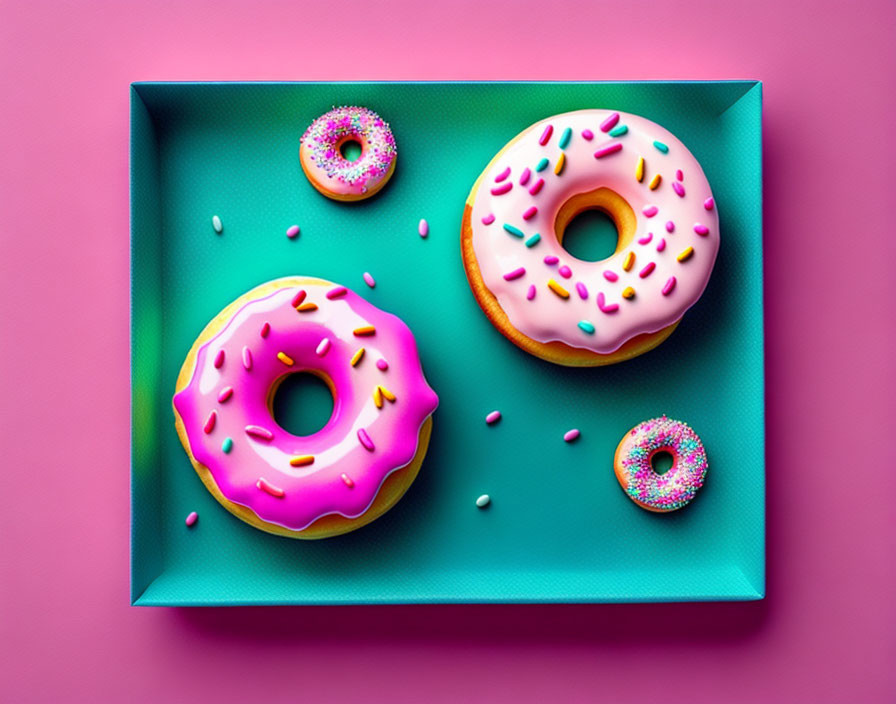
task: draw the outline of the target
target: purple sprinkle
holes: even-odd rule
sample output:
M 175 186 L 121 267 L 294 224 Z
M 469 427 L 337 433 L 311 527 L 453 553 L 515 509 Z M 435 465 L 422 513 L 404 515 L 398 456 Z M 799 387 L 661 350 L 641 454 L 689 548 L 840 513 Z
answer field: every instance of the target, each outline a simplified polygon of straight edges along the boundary
M 526 271 L 522 266 L 518 268 L 505 274 L 504 275 L 504 279 L 508 281 L 514 280 L 524 276 Z
M 706 226 L 699 223 L 694 224 L 694 230 L 698 235 L 705 236 L 709 235 L 709 228 Z
M 661 239 L 656 248 L 658 252 L 662 252 L 665 248 L 666 247 L 666 243 L 665 239 Z
M 373 277 L 369 272 L 363 272 L 363 278 L 365 282 L 369 287 L 374 288 L 376 285 L 375 279 Z
M 623 146 L 622 142 L 615 142 L 607 145 L 597 150 L 594 154 L 594 158 L 599 159 L 614 153 L 622 150 Z
M 676 172 L 676 179 L 679 181 L 683 181 L 683 174 L 682 170 L 678 169 Z
M 612 271 L 606 270 L 603 273 L 604 278 L 610 282 L 614 282 L 618 280 L 618 275 Z
M 544 180 L 540 177 L 533 185 L 529 190 L 530 194 L 534 196 L 538 194 L 542 188 L 544 184 Z
M 638 240 L 639 244 L 644 245 L 648 244 L 651 241 L 653 237 L 653 233 L 648 233 L 647 235 L 643 237 Z
M 286 231 L 286 236 L 291 239 L 296 237 L 300 234 L 300 229 L 298 225 L 294 225 L 289 227 Z
M 362 446 L 369 451 L 373 452 L 375 448 L 374 444 L 365 429 L 361 428 L 357 431 L 357 435 Z
M 549 255 L 544 257 L 544 263 L 549 266 L 555 265 L 559 262 L 559 258 L 553 255 Z
M 714 200 L 711 196 L 704 201 L 704 208 L 709 211 L 713 209 L 714 205 Z
M 189 513 L 185 520 L 186 527 L 191 527 L 197 522 L 198 518 L 198 513 L 194 511 Z
M 344 295 L 348 292 L 347 288 L 343 286 L 339 286 L 333 289 L 332 289 L 325 294 L 328 300 L 332 300 L 340 297 Z
M 588 296 L 588 292 L 587 288 L 584 283 L 580 282 L 576 282 L 576 290 L 582 300 L 587 300 Z
M 584 129 L 581 134 L 584 139 L 589 141 L 593 139 L 594 135 L 592 131 L 589 129 Z
M 642 211 L 645 216 L 649 218 L 654 217 L 658 212 L 658 207 L 653 205 L 644 208 Z
M 675 226 L 673 221 L 667 221 L 665 224 L 665 228 L 667 232 L 671 233 L 675 230 Z
M 520 176 L 519 185 L 524 186 L 528 183 L 531 175 L 531 171 L 527 166 Z
M 486 423 L 490 425 L 495 423 L 500 420 L 502 416 L 500 412 L 496 410 L 489 413 L 486 417 Z
M 527 292 L 526 299 L 530 301 L 534 299 L 536 295 L 536 288 L 534 284 L 529 286 L 529 288 Z
M 492 224 L 495 220 L 495 218 L 494 214 L 489 214 L 485 216 L 481 219 L 481 220 L 484 225 L 488 225 Z
M 619 114 L 615 112 L 612 114 L 601 123 L 600 128 L 601 132 L 609 132 L 618 122 L 620 118 Z
M 580 431 L 577 429 L 571 429 L 564 434 L 563 438 L 565 442 L 569 443 L 574 441 L 580 437 Z
M 377 360 L 376 364 L 377 368 L 381 371 L 386 371 L 388 368 L 388 364 L 386 360 L 381 358 L 381 359 Z
M 552 135 L 553 129 L 552 125 L 548 124 L 545 128 L 539 140 L 539 143 L 542 147 L 546 145 Z
M 507 181 L 501 185 L 491 189 L 491 194 L 497 196 L 505 194 L 509 192 L 513 186 L 513 182 Z
M 421 219 L 418 225 L 418 233 L 421 238 L 427 238 L 429 231 L 429 227 L 428 223 L 425 219 Z
M 683 186 L 678 181 L 674 181 L 672 184 L 673 189 L 679 197 L 685 197 L 685 190 Z
M 615 312 L 619 309 L 619 305 L 614 303 L 607 306 L 605 296 L 601 291 L 597 297 L 597 304 L 600 310 L 604 313 L 609 314 Z
M 538 210 L 536 206 L 531 206 L 523 213 L 522 218 L 525 220 L 529 220 L 537 214 Z
M 559 268 L 558 273 L 563 277 L 569 279 L 572 275 L 571 269 L 566 265 L 564 265 Z
M 672 292 L 675 287 L 676 283 L 676 278 L 672 275 L 667 281 L 664 286 L 662 290 L 662 295 L 667 296 Z
M 500 173 L 496 176 L 494 180 L 496 183 L 500 183 L 509 177 L 511 173 L 510 167 L 507 167 Z

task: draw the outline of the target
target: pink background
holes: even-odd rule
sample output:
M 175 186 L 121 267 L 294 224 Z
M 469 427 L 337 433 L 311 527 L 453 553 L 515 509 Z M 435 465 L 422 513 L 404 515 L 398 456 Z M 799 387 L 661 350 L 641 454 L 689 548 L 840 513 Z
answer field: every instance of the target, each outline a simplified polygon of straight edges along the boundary
M 433 700 L 632 701 L 661 696 L 664 701 L 883 701 L 896 690 L 894 520 L 890 440 L 894 410 L 894 141 L 896 4 L 829 2 L 540 2 L 386 3 L 268 2 L 0 2 L 0 488 L 0 688 L 10 701 L 248 701 L 251 694 L 282 700 Z M 361 79 L 688 79 L 755 78 L 765 81 L 765 189 L 768 409 L 768 599 L 759 603 L 624 606 L 199 609 L 140 609 L 128 607 L 128 83 L 155 79 Z

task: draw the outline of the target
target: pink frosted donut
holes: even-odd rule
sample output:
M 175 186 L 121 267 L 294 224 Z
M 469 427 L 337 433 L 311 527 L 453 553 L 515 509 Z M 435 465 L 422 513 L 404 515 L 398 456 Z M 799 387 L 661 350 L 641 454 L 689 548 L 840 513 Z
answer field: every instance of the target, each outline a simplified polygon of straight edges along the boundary
M 462 232 L 463 259 L 472 290 L 489 319 L 513 342 L 536 356 L 561 364 L 586 366 L 622 361 L 653 348 L 669 335 L 686 310 L 698 300 L 708 282 L 719 247 L 719 221 L 710 186 L 697 160 L 675 136 L 649 119 L 609 110 L 583 110 L 553 116 L 526 129 L 500 151 L 477 180 L 467 201 Z M 604 210 L 615 222 L 619 235 L 616 252 L 604 261 L 588 262 L 573 257 L 561 246 L 565 227 L 580 212 L 591 209 Z
M 398 317 L 382 311 L 344 287 L 314 278 L 286 278 L 267 283 L 246 293 L 216 316 L 196 340 L 181 370 L 173 402 L 179 437 L 200 477 L 218 501 L 239 518 L 266 531 L 297 538 L 320 538 L 350 531 L 381 515 L 401 497 L 416 475 L 426 451 L 437 398 L 423 376 L 415 340 L 406 325 Z M 316 374 L 328 384 L 334 399 L 333 414 L 323 429 L 305 438 L 293 435 L 277 425 L 272 414 L 272 399 L 279 385 L 289 374 L 304 371 Z
M 397 154 L 395 141 L 390 126 L 376 113 L 364 107 L 347 106 L 333 109 L 315 120 L 308 128 L 300 140 L 300 163 L 305 174 L 313 186 L 324 195 L 335 200 L 351 201 L 370 197 L 380 190 L 390 179 L 394 170 Z M 351 162 L 341 154 L 344 143 L 355 141 L 361 146 L 361 155 Z
M 706 453 L 699 437 L 687 424 L 663 416 L 642 422 L 626 433 L 617 448 L 614 460 L 614 469 L 618 480 L 628 496 L 641 507 L 654 512 L 669 512 L 687 505 L 703 485 L 708 468 Z M 673 458 L 672 468 L 660 475 L 653 468 L 652 461 L 657 453 L 668 452 Z

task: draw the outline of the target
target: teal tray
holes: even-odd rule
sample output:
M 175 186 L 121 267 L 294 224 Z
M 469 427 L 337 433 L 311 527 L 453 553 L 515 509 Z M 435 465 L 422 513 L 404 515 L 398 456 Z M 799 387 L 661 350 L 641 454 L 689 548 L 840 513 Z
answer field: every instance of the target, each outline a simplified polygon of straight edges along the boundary
M 138 605 L 695 601 L 760 599 L 765 592 L 764 419 L 761 190 L 761 83 L 735 82 L 531 83 L 143 83 L 131 86 L 132 417 L 131 600 Z M 417 337 L 426 375 L 440 396 L 430 448 L 418 479 L 397 506 L 377 521 L 351 534 L 322 541 L 289 540 L 254 530 L 225 511 L 200 483 L 176 437 L 170 401 L 178 369 L 197 334 L 223 306 L 262 281 L 301 273 L 340 282 L 406 321 Z M 460 259 L 459 234 L 465 197 L 485 164 L 519 131 L 547 115 L 589 107 L 611 107 L 647 116 L 673 131 L 702 162 L 720 208 L 722 239 L 720 254 L 707 290 L 666 343 L 634 360 L 604 368 L 570 369 L 545 363 L 515 348 L 490 325 L 471 295 Z M 400 151 L 392 183 L 371 200 L 352 205 L 331 202 L 314 191 L 298 167 L 298 138 L 314 118 L 337 104 L 369 105 L 391 123 Z M 656 515 L 637 508 L 620 489 L 612 469 L 613 452 L 624 432 L 640 421 L 663 413 L 688 421 L 704 440 L 711 461 L 707 483 L 692 505 L 671 515 Z M 503 412 L 501 423 L 487 427 L 483 417 L 494 408 Z M 562 434 L 574 426 L 583 432 L 578 442 L 566 444 Z M 479 511 L 473 501 L 483 492 L 492 496 L 491 507 Z M 421 217 L 431 224 L 428 240 L 416 234 Z M 291 224 L 301 225 L 301 236 L 291 241 L 284 233 Z M 183 522 L 191 510 L 201 517 L 191 530 Z M 376 276 L 376 289 L 363 285 L 364 270 Z M 213 232 L 212 215 L 222 218 L 223 234 Z

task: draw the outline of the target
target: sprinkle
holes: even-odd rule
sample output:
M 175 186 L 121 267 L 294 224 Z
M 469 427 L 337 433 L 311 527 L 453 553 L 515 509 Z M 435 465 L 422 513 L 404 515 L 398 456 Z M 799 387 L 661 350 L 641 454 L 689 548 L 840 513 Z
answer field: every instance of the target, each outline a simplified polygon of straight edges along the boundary
M 368 325 L 357 328 L 352 331 L 355 336 L 367 336 L 374 335 L 376 331 L 376 327 L 372 325 Z
M 619 305 L 615 303 L 607 305 L 604 293 L 600 292 L 597 297 L 597 303 L 599 308 L 603 313 L 608 314 L 615 312 L 619 309 Z
M 381 358 L 382 359 L 377 360 L 376 364 L 377 368 L 381 371 L 385 371 L 387 370 L 389 365 L 388 364 L 386 360 Z
M 535 172 L 540 172 L 544 170 L 549 164 L 549 160 L 544 156 L 538 163 L 535 168 Z
M 285 496 L 285 492 L 281 489 L 269 483 L 263 478 L 259 478 L 256 484 L 257 488 L 264 491 L 272 496 L 276 498 L 282 498 Z
M 330 290 L 326 293 L 326 297 L 329 301 L 343 296 L 349 291 L 345 286 L 340 286 Z
M 322 357 L 326 355 L 330 348 L 331 342 L 329 338 L 326 337 L 321 340 L 316 349 L 317 356 Z
M 293 457 L 289 460 L 289 464 L 294 467 L 298 467 L 313 464 L 314 460 L 314 455 L 301 455 Z
M 536 288 L 534 284 L 529 286 L 529 288 L 526 295 L 527 300 L 531 301 L 535 298 L 536 294 Z
M 374 390 L 372 397 L 374 401 L 377 408 L 380 409 L 384 407 L 384 402 L 382 393 L 381 389 L 377 386 Z
M 487 414 L 485 420 L 488 425 L 491 425 L 499 421 L 502 417 L 501 411 L 495 410 Z
M 581 282 L 576 282 L 576 290 L 582 300 L 587 300 L 588 296 L 588 290 L 585 284 Z
M 525 247 L 530 248 L 537 244 L 541 239 L 541 235 L 538 233 L 536 233 L 525 242 Z
M 548 255 L 544 257 L 544 263 L 549 266 L 555 265 L 559 262 L 559 258 L 554 255 Z
M 608 132 L 616 125 L 620 118 L 619 114 L 614 112 L 601 123 L 600 128 L 601 132 Z
M 692 246 L 687 247 L 687 248 L 677 255 L 677 259 L 679 262 L 683 262 L 687 260 L 692 256 L 694 251 Z
M 712 210 L 714 206 L 714 200 L 712 197 L 708 198 L 704 201 L 704 208 L 708 211 Z
M 248 371 L 252 369 L 253 363 L 253 359 L 251 351 L 247 346 L 244 346 L 242 352 L 242 360 L 244 368 Z
M 503 229 L 510 234 L 515 237 L 522 238 L 525 236 L 523 232 L 517 228 L 509 224 L 503 224 Z
M 270 332 L 271 328 L 270 323 L 266 322 L 265 322 L 262 327 L 260 333 L 261 337 L 263 338 L 267 338 L 267 337 Z
M 272 440 L 274 436 L 272 432 L 264 427 L 253 425 L 249 425 L 245 427 L 245 432 L 252 437 L 268 441 Z
M 281 350 L 277 355 L 277 359 L 283 363 L 288 366 L 294 366 L 294 360 L 283 352 Z
M 677 171 L 676 169 L 676 179 L 679 181 L 683 181 L 683 174 L 682 170 L 678 169 Z
M 526 270 L 522 267 L 518 268 L 505 274 L 504 274 L 503 278 L 508 281 L 511 281 L 519 278 L 525 275 Z
M 628 127 L 625 125 L 620 125 L 609 131 L 609 136 L 613 137 L 617 137 L 625 135 L 628 131 Z
M 558 269 L 558 273 L 563 277 L 569 279 L 572 275 L 572 271 L 567 265 L 563 265 Z
M 487 507 L 490 503 L 490 499 L 489 495 L 483 494 L 476 499 L 475 504 L 478 508 L 482 509 Z
M 536 206 L 532 206 L 524 212 L 522 216 L 524 220 L 529 220 L 537 214 L 538 210 Z
M 355 485 L 352 479 L 346 474 L 342 472 L 341 477 L 342 480 L 349 489 L 354 488 Z
M 212 224 L 214 229 L 216 233 L 220 234 L 222 232 L 223 228 L 222 222 L 219 216 L 215 215 L 212 218 Z
M 635 255 L 633 251 L 629 251 L 622 265 L 623 271 L 630 271 L 635 261 Z
M 636 167 L 635 175 L 638 182 L 642 182 L 644 175 L 645 162 L 643 157 L 639 157 L 638 163 Z
M 210 434 L 214 428 L 216 423 L 217 416 L 217 412 L 214 410 L 212 410 L 209 415 L 204 425 L 203 430 L 205 434 Z
M 676 280 L 675 276 L 671 276 L 664 285 L 662 289 L 662 296 L 668 296 L 674 289 L 676 284 Z
M 221 450 L 226 454 L 228 454 L 231 452 L 233 445 L 233 440 L 229 437 L 224 439 Z
M 594 135 L 592 131 L 589 129 L 584 129 L 582 132 L 582 136 L 585 140 L 589 141 L 593 139 Z
M 495 217 L 494 214 L 488 214 L 481 219 L 481 222 L 486 226 L 491 224 L 495 221 Z
M 578 322 L 578 327 L 586 333 L 589 334 L 594 334 L 595 328 L 593 324 L 586 320 L 582 320 Z
M 695 232 L 699 235 L 703 236 L 707 236 L 709 233 L 709 228 L 701 223 L 696 223 L 693 228 Z
M 418 226 L 418 233 L 421 238 L 427 238 L 429 231 L 429 227 L 428 222 L 424 219 L 420 219 Z
M 191 527 L 198 521 L 198 516 L 197 512 L 193 511 L 188 514 L 185 520 L 185 524 L 187 527 Z
M 621 142 L 614 142 L 603 147 L 597 150 L 594 154 L 594 158 L 599 159 L 614 153 L 622 150 L 623 146 Z
M 650 218 L 654 216 L 658 213 L 658 207 L 652 205 L 644 208 L 642 212 L 646 217 Z
M 606 269 L 603 273 L 604 278 L 610 282 L 614 282 L 618 280 L 618 275 L 614 272 L 607 270 Z
M 354 367 L 360 362 L 363 357 L 365 353 L 365 348 L 361 347 L 355 352 L 350 361 L 351 366 Z
M 364 282 L 371 288 L 374 288 L 376 285 L 375 279 L 373 277 L 369 272 L 363 272 L 363 278 Z
M 223 403 L 227 401 L 233 394 L 234 389 L 230 386 L 226 386 L 220 391 L 218 395 L 218 402 Z
M 669 149 L 667 145 L 663 143 L 658 141 L 654 141 L 653 144 L 660 152 L 664 153 L 668 153 Z
M 660 174 L 655 174 L 649 184 L 649 190 L 655 190 L 660 185 L 662 178 Z
M 499 183 L 505 180 L 510 176 L 511 172 L 511 168 L 507 167 L 495 177 L 494 182 Z
M 385 387 L 381 385 L 377 387 L 382 394 L 390 403 L 394 403 L 397 399 L 395 395 Z
M 565 164 L 565 153 L 561 152 L 554 169 L 554 173 L 559 176 L 562 172 Z
M 671 233 L 674 231 L 675 227 L 674 222 L 670 220 L 665 223 L 665 228 L 667 232 Z
M 529 190 L 530 194 L 534 196 L 538 194 L 544 185 L 544 179 L 539 178 L 533 185 Z
M 647 233 L 647 235 L 643 237 L 638 240 L 638 243 L 642 245 L 646 245 L 651 241 L 653 237 L 653 233 Z
M 539 139 L 539 143 L 541 146 L 545 146 L 549 140 L 553 132 L 553 128 L 551 124 L 548 124 L 545 128 L 540 138 Z
M 309 302 L 305 302 L 296 308 L 297 312 L 301 313 L 312 312 L 318 309 L 317 303 Z
M 639 273 L 639 277 L 643 279 L 650 275 L 654 270 L 656 266 L 654 262 L 649 262 Z
M 375 448 L 374 444 L 365 429 L 362 428 L 357 431 L 357 435 L 362 446 L 369 451 L 373 452 Z
M 301 289 L 296 293 L 290 304 L 294 307 L 297 307 L 302 304 L 307 295 L 305 290 Z
M 220 349 L 216 355 L 214 359 L 213 364 L 215 368 L 221 368 L 224 362 L 225 358 L 225 353 L 223 349 Z
M 679 197 L 685 197 L 685 190 L 682 184 L 675 180 L 672 184 L 672 188 Z
M 656 248 L 658 252 L 662 252 L 665 248 L 666 247 L 666 243 L 665 239 L 661 239 Z
M 570 443 L 574 441 L 580 437 L 580 431 L 577 429 L 571 429 L 564 434 L 563 438 L 565 442 Z
M 294 225 L 289 227 L 286 231 L 286 236 L 291 239 L 297 237 L 300 233 L 300 229 L 298 225 Z
M 513 187 L 513 182 L 507 181 L 499 186 L 493 187 L 490 192 L 495 196 L 499 196 L 508 193 Z
M 566 149 L 571 139 L 572 135 L 572 129 L 569 127 L 567 127 L 562 134 L 557 146 L 561 149 Z
M 524 186 L 528 183 L 531 175 L 531 171 L 527 166 L 522 173 L 519 181 L 519 185 Z
M 558 296 L 564 299 L 569 299 L 569 292 L 559 284 L 553 279 L 549 279 L 547 284 L 550 289 Z
M 623 298 L 630 300 L 630 299 L 634 298 L 635 294 L 635 289 L 629 286 L 624 289 L 622 293 Z

